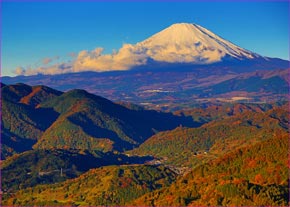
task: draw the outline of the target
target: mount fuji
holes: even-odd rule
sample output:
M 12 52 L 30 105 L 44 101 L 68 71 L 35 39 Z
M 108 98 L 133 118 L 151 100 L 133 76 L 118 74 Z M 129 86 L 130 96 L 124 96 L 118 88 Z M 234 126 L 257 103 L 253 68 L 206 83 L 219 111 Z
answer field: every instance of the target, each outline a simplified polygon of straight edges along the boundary
M 150 58 L 156 61 L 175 63 L 184 63 L 207 64 L 221 61 L 226 56 L 240 60 L 245 59 L 264 58 L 257 54 L 239 47 L 228 41 L 223 39 L 210 31 L 196 24 L 180 23 L 178 24 L 174 24 L 158 33 L 143 41 L 136 44 L 133 48 L 134 51 L 141 51 L 147 55 Z
M 119 51 L 109 55 L 99 54 L 100 48 L 99 48 L 76 60 L 72 67 L 74 72 L 91 71 L 103 72 L 106 71 L 118 71 L 142 69 L 155 71 L 158 70 L 191 70 L 195 68 L 199 68 L 211 66 L 218 67 L 226 67 L 232 71 L 237 72 L 249 72 L 257 70 L 270 70 L 278 68 L 288 68 L 290 62 L 277 58 L 266 57 L 240 47 L 224 39 L 203 27 L 196 24 L 182 23 L 176 23 L 142 41 L 135 44 L 124 44 Z
M 194 67 L 199 66 L 218 64 L 218 66 L 231 66 L 231 70 L 238 72 L 243 72 L 261 69 L 273 69 L 279 66 L 284 68 L 288 66 L 288 62 L 283 60 L 264 57 L 258 54 L 242 48 L 222 38 L 210 31 L 196 24 L 182 23 L 172 25 L 165 29 L 142 41 L 135 44 L 124 44 L 119 50 L 109 54 L 102 54 L 104 48 L 97 48 L 91 51 L 81 51 L 73 61 L 65 63 L 61 63 L 54 65 L 50 65 L 27 70 L 23 69 L 15 71 L 19 75 L 33 75 L 42 74 L 51 75 L 75 72 L 93 71 L 97 72 L 114 71 L 122 71 L 138 69 L 154 70 L 159 69 L 171 69 L 178 66 L 179 70 L 184 69 L 184 66 L 190 65 L 191 69 Z
M 289 62 L 278 58 L 274 58 L 266 57 L 240 47 L 220 37 L 212 32 L 201 26 L 196 24 L 182 23 L 176 23 L 144 40 L 134 45 L 125 45 L 120 51 L 128 49 L 130 52 L 125 55 L 122 55 L 123 60 L 135 60 L 127 69 L 140 69 L 140 68 L 148 70 L 153 69 L 175 69 L 180 70 L 198 68 L 211 66 L 226 67 L 235 72 L 249 72 L 257 70 L 270 70 L 278 68 L 289 68 Z
M 62 74 L 34 73 L 38 75 L 7 77 L 1 77 L 4 84 L 25 83 L 31 85 L 46 85 L 62 91 L 78 88 L 86 90 L 114 101 L 127 101 L 153 107 L 157 105 L 171 108 L 183 103 L 191 104 L 196 101 L 206 100 L 235 100 L 274 101 L 288 99 L 289 73 L 289 61 L 276 58 L 266 57 L 242 48 L 222 38 L 210 31 L 196 24 L 180 23 L 174 24 L 143 41 L 135 44 L 125 44 L 118 52 L 108 55 L 102 55 L 100 49 L 80 54 L 69 70 Z

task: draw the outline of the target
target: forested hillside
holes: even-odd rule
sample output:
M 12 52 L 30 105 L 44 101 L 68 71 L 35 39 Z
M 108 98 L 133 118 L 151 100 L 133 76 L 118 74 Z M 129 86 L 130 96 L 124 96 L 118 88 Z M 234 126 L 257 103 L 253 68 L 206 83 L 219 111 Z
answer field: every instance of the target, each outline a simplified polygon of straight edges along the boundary
M 178 110 L 173 113 L 166 113 L 161 111 L 147 110 L 140 106 L 125 102 L 115 103 L 102 97 L 78 89 L 62 92 L 43 86 L 30 86 L 23 84 L 1 85 L 2 99 L 1 124 L 2 147 L 1 151 L 2 197 L 2 206 L 117 206 L 121 205 L 142 206 L 289 206 L 289 165 L 288 161 L 289 139 L 289 103 L 284 101 L 271 103 L 211 103 L 188 109 Z

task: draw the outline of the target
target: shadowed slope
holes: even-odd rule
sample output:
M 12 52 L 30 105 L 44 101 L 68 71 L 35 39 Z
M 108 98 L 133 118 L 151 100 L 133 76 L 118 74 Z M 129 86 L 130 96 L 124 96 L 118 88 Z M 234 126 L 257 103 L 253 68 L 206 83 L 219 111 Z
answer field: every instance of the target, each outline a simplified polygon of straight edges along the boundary
M 39 139 L 44 131 L 51 125 L 53 121 L 57 118 L 58 114 L 50 109 L 35 108 L 35 106 L 42 101 L 49 100 L 61 94 L 61 92 L 42 86 L 33 87 L 23 84 L 18 84 L 14 85 L 8 85 L 1 88 L 2 95 L 2 99 L 1 122 L 2 120 L 1 130 L 2 142 L 4 151 L 1 152 L 2 159 L 16 152 L 22 152 L 31 149 L 32 145 Z M 35 92 L 35 88 L 37 88 L 37 92 Z M 25 103 L 22 102 L 26 99 Z
M 144 141 L 155 132 L 172 128 L 182 124 L 186 126 L 194 126 L 195 124 L 191 118 L 186 118 L 182 116 L 175 116 L 171 114 L 162 113 L 154 111 L 147 111 L 142 109 L 132 110 L 110 101 L 101 97 L 90 94 L 83 90 L 72 90 L 50 101 L 42 103 L 39 107 L 46 108 L 52 108 L 61 115 L 57 119 L 45 132 L 42 137 L 35 146 L 35 148 L 71 148 L 94 149 L 100 149 L 106 151 L 113 149 L 121 150 L 131 148 L 138 145 Z

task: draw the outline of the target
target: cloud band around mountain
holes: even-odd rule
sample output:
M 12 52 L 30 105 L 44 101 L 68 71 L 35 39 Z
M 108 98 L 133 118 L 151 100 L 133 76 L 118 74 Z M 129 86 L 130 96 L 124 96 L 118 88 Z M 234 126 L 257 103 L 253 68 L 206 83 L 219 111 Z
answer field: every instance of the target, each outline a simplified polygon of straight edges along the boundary
M 48 66 L 48 61 L 45 62 L 44 66 L 36 68 L 28 68 L 20 67 L 16 68 L 14 72 L 18 75 L 26 75 L 47 74 L 51 75 L 55 74 L 59 74 L 71 72 L 94 71 L 100 71 L 98 72 L 117 70 L 127 70 L 135 66 L 145 65 L 149 56 L 137 50 L 134 46 L 130 44 L 124 44 L 122 48 L 118 52 L 114 52 L 111 54 L 102 54 L 104 48 L 97 48 L 91 51 L 85 50 L 79 52 L 77 56 L 72 62 L 68 63 L 59 63 L 52 65 Z
M 56 74 L 59 74 L 71 72 L 94 71 L 98 71 L 100 72 L 107 71 L 126 70 L 147 64 L 149 59 L 157 62 L 178 63 L 208 64 L 221 61 L 226 55 L 236 59 L 252 58 L 259 57 L 258 55 L 239 47 L 225 40 L 199 25 L 183 23 L 179 24 L 174 24 L 158 33 L 145 40 L 134 45 L 130 44 L 124 44 L 120 50 L 111 54 L 102 54 L 104 49 L 102 48 L 97 48 L 91 51 L 85 50 L 79 52 L 78 55 L 70 55 L 70 57 L 75 58 L 71 61 L 52 64 L 52 60 L 48 58 L 43 59 L 43 66 L 35 68 L 26 68 L 20 67 L 15 70 L 16 75 Z
M 215 53 L 211 52 L 208 56 L 204 56 L 204 58 L 200 58 L 200 56 L 196 56 L 192 55 L 194 53 L 192 48 L 183 49 L 183 51 L 177 46 L 168 45 L 170 46 L 160 46 L 148 49 L 148 48 L 140 44 L 135 45 L 129 44 L 124 44 L 120 50 L 111 54 L 102 54 L 104 49 L 99 47 L 91 51 L 86 50 L 80 51 L 73 61 L 65 63 L 66 62 L 57 63 L 52 65 L 48 65 L 48 61 L 41 67 L 34 68 L 30 68 L 18 67 L 14 72 L 18 75 L 25 75 L 48 74 L 46 75 L 60 74 L 72 72 L 93 71 L 103 72 L 106 71 L 113 71 L 128 70 L 134 67 L 145 65 L 149 59 L 152 60 L 162 62 L 175 63 L 179 62 L 186 63 L 190 62 L 201 63 L 208 63 L 205 61 L 216 61 L 220 60 L 219 55 L 211 56 Z

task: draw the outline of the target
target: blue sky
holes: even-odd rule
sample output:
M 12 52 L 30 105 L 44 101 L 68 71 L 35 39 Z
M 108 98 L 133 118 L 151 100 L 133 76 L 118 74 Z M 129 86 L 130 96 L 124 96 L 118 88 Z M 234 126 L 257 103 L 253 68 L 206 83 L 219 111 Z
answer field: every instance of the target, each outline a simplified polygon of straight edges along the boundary
M 98 47 L 105 48 L 104 53 L 111 53 L 113 49 L 119 49 L 124 42 L 134 44 L 147 38 L 174 23 L 185 22 L 198 24 L 208 29 L 222 37 L 242 47 L 265 56 L 276 57 L 289 60 L 289 3 L 285 1 L 267 2 L 269 1 L 243 2 L 177 2 L 101 2 L 97 1 L 81 2 L 15 2 L 3 1 L 2 6 L 2 24 L 1 51 L 2 76 L 8 75 L 13 77 L 13 72 L 17 67 L 36 68 L 51 62 L 59 62 L 70 61 L 72 52 L 76 54 L 83 50 L 92 50 Z

